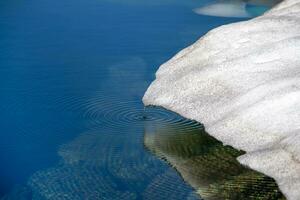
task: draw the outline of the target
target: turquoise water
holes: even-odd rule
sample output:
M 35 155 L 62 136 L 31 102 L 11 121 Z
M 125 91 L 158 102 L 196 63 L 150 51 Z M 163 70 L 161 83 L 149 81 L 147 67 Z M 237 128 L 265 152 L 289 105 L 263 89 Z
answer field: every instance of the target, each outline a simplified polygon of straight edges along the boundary
M 199 2 L 191 0 L 181 1 L 94 0 L 62 0 L 58 1 L 48 0 L 0 1 L 0 118 L 0 196 L 4 199 L 162 199 L 196 199 L 201 198 L 195 192 L 196 188 L 183 178 L 178 170 L 158 156 L 144 143 L 146 131 L 152 123 L 173 124 L 188 124 L 187 129 L 191 129 L 190 122 L 162 109 L 143 107 L 141 99 L 147 87 L 154 78 L 154 73 L 160 65 L 181 49 L 189 45 L 212 28 L 225 24 L 241 20 L 237 19 L 212 17 L 196 15 L 192 10 L 207 2 Z M 197 131 L 204 128 L 196 126 Z
M 246 6 L 246 10 L 253 16 L 258 16 L 267 11 L 270 9 L 268 6 L 258 6 L 249 4 L 247 5 Z

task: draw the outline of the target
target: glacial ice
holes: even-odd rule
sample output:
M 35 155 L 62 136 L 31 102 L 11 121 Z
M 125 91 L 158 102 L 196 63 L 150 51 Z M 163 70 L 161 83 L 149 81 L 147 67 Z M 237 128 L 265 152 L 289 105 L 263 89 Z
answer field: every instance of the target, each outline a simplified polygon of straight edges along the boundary
M 241 163 L 274 178 L 282 191 L 288 199 L 300 199 L 300 136 L 298 132 L 300 128 L 300 0 L 285 0 L 261 16 L 251 20 L 222 26 L 212 30 L 190 47 L 186 48 L 160 67 L 156 74 L 156 79 L 149 87 L 143 99 L 144 105 L 152 105 L 161 106 L 178 113 L 187 118 L 199 121 L 205 125 L 207 132 L 227 145 L 247 151 L 246 154 L 238 158 Z

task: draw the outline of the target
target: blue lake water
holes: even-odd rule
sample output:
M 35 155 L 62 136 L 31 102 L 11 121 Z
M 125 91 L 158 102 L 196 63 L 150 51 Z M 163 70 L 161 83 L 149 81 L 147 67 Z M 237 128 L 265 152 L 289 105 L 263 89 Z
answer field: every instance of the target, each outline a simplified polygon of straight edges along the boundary
M 203 175 L 187 174 L 181 166 L 196 156 L 203 155 L 212 143 L 233 158 L 241 153 L 223 146 L 205 134 L 204 129 L 200 124 L 183 119 L 175 114 L 159 108 L 144 108 L 141 99 L 147 87 L 154 78 L 154 74 L 158 67 L 181 49 L 191 44 L 212 28 L 243 19 L 224 18 L 201 16 L 194 13 L 193 9 L 209 2 L 166 0 L 159 1 L 115 0 L 62 0 L 58 1 L 48 0 L 0 1 L 0 164 L 0 196 L 4 199 L 195 199 L 201 198 L 196 192 L 197 188 L 204 185 L 197 182 Z M 259 175 L 265 179 L 261 182 L 255 182 L 251 185 L 269 185 L 261 190 L 268 194 L 277 188 L 270 178 Z M 247 171 L 232 160 L 234 175 Z M 186 141 L 184 145 L 174 145 L 172 134 L 176 135 L 175 141 Z M 212 173 L 207 173 L 213 180 L 225 177 Z M 175 148 L 171 151 L 163 146 Z M 154 141 L 161 139 L 162 134 L 161 144 Z M 189 176 L 197 177 L 190 181 Z M 196 168 L 204 169 L 198 166 L 196 161 Z

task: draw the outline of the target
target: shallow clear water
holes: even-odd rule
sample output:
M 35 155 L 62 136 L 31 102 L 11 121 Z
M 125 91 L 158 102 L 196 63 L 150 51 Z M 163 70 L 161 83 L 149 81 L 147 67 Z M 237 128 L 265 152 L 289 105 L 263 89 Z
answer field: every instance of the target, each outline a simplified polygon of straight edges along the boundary
M 251 182 L 248 196 L 256 191 L 267 191 L 262 194 L 280 195 L 273 181 L 268 178 L 243 168 L 231 158 L 241 153 L 225 147 L 205 134 L 202 125 L 183 119 L 175 114 L 159 108 L 144 108 L 141 99 L 147 87 L 154 78 L 154 73 L 159 66 L 178 51 L 192 43 L 202 35 L 214 27 L 240 20 L 236 19 L 199 16 L 194 13 L 193 9 L 209 2 L 182 1 L 88 0 L 62 0 L 58 1 L 48 0 L 0 1 L 0 129 L 0 195 L 5 199 L 176 199 L 194 199 L 201 198 L 195 193 L 201 185 L 199 180 L 208 178 L 192 173 L 188 174 L 182 169 L 181 164 L 201 155 L 218 160 L 215 165 L 205 162 L 204 156 L 201 162 L 213 167 L 222 163 L 235 173 L 207 173 L 212 180 L 204 183 L 213 183 L 231 179 L 230 185 L 236 185 L 232 177 L 248 172 L 247 178 L 241 179 L 247 184 L 252 177 L 262 177 L 263 181 Z M 230 152 L 217 158 L 206 155 L 211 143 L 218 146 L 221 152 Z M 157 146 L 155 142 L 159 135 L 173 135 L 177 137 L 163 137 L 172 151 L 162 144 Z M 202 167 L 197 160 L 191 167 L 208 170 Z M 236 189 L 231 189 L 230 194 L 239 194 Z M 188 147 L 190 137 L 196 137 Z M 178 146 L 173 143 L 174 139 L 179 142 Z M 209 194 L 215 194 L 210 190 L 205 190 Z M 271 187 L 260 186 L 262 183 Z M 190 179 L 189 175 L 197 178 Z M 230 163 L 227 158 L 229 154 Z

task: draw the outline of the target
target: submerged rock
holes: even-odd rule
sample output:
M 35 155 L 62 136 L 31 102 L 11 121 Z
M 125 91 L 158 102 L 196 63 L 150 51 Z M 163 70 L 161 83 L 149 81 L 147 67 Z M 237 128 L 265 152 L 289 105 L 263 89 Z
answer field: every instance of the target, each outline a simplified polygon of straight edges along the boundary
M 223 146 L 222 143 L 207 134 L 199 123 L 191 122 L 183 124 L 166 123 L 162 124 L 153 122 L 145 125 L 144 144 L 152 153 L 166 161 L 180 173 L 183 179 L 193 187 L 201 197 L 200 199 L 210 200 L 231 199 L 275 200 L 284 199 L 283 195 L 279 191 L 274 180 L 262 174 L 249 169 L 238 163 L 236 157 L 244 153 L 227 146 Z
M 300 126 L 300 0 L 285 0 L 262 16 L 248 21 L 222 26 L 211 31 L 194 44 L 179 53 L 169 61 L 161 66 L 156 74 L 156 79 L 148 89 L 143 99 L 144 105 L 158 105 L 178 113 L 187 118 L 199 121 L 205 125 L 207 132 L 224 143 L 247 152 L 248 153 L 238 158 L 240 162 L 249 166 L 274 178 L 288 199 L 300 199 L 300 142 L 300 136 L 298 132 Z

